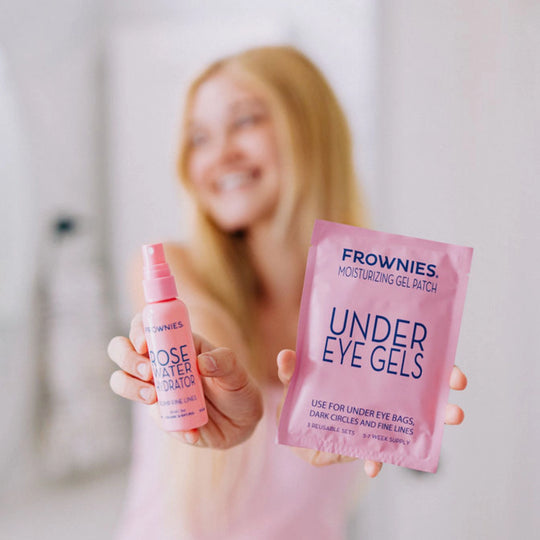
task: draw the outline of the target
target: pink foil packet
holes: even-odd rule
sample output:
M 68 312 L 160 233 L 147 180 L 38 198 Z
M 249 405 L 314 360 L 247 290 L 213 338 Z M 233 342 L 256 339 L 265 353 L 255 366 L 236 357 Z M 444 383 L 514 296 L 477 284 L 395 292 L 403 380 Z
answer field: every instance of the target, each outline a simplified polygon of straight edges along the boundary
M 472 256 L 472 248 L 374 231 L 318 219 L 315 224 L 306 269 L 297 337 L 297 364 L 283 408 L 278 429 L 278 443 L 390 463 L 423 471 L 435 472 L 438 465 L 451 372 L 453 367 Z

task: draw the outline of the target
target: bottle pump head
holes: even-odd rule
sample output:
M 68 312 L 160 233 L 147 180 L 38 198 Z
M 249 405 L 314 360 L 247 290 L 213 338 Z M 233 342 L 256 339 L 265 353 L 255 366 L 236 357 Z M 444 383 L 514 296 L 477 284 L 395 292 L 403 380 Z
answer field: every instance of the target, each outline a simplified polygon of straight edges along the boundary
M 156 244 L 147 244 L 142 246 L 143 262 L 143 287 L 145 299 L 147 303 L 157 302 L 175 298 L 177 297 L 177 290 L 174 278 L 171 274 L 169 266 L 166 261 L 163 246 L 160 242 Z

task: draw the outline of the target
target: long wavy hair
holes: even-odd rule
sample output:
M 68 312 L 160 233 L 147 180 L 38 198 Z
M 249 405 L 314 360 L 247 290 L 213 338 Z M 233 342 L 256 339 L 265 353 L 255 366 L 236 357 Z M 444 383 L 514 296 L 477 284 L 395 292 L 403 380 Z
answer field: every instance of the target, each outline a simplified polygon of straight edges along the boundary
M 334 93 L 320 70 L 300 51 L 290 46 L 266 46 L 250 49 L 214 62 L 193 81 L 186 94 L 177 166 L 180 179 L 188 193 L 192 192 L 189 170 L 191 148 L 188 128 L 193 102 L 200 86 L 215 75 L 225 73 L 257 90 L 267 101 L 276 131 L 285 187 L 280 196 L 273 232 L 285 245 L 291 245 L 307 257 L 314 220 L 318 218 L 360 226 L 367 225 L 366 210 L 354 168 L 351 135 L 345 115 Z M 249 370 L 262 381 L 264 372 L 257 349 L 257 338 L 253 310 L 261 293 L 259 279 L 251 262 L 244 234 L 223 231 L 201 207 L 195 204 L 193 228 L 197 245 L 196 269 L 207 290 L 235 319 L 251 350 Z M 249 441 L 225 452 L 183 448 L 180 457 L 176 443 L 169 458 L 182 463 L 169 487 L 179 496 L 183 491 L 193 503 L 188 507 L 179 504 L 186 516 L 197 523 L 197 527 L 225 522 L 234 515 L 234 500 L 240 503 L 250 481 L 245 470 L 255 471 L 265 465 L 258 462 L 259 449 L 268 442 L 259 428 Z M 203 507 L 206 516 L 213 515 L 212 521 L 196 515 Z
M 283 242 L 291 243 L 307 255 L 314 221 L 318 218 L 361 226 L 366 226 L 366 211 L 354 167 L 351 136 L 345 115 L 332 89 L 319 69 L 300 51 L 290 46 L 267 46 L 250 49 L 214 62 L 193 81 L 186 95 L 178 161 L 178 172 L 181 181 L 189 193 L 192 189 L 189 176 L 190 142 L 187 128 L 195 95 L 203 83 L 218 73 L 226 73 L 258 90 L 267 99 L 274 122 L 283 169 L 285 190 L 281 197 L 274 225 L 274 234 Z M 250 260 L 243 234 L 224 232 L 200 207 L 196 206 L 194 229 L 198 248 L 197 271 L 211 295 L 235 318 L 252 352 L 250 369 L 253 375 L 261 377 L 263 371 L 258 361 L 256 333 L 253 327 L 253 308 L 260 294 L 260 284 Z

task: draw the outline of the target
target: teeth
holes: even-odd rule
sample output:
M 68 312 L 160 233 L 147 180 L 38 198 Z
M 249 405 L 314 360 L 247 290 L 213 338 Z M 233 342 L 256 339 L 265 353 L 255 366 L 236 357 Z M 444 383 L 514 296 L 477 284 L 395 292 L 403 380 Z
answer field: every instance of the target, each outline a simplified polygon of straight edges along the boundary
M 217 189 L 224 192 L 231 191 L 249 183 L 252 181 L 252 177 L 251 173 L 241 172 L 235 172 L 226 174 L 217 181 Z

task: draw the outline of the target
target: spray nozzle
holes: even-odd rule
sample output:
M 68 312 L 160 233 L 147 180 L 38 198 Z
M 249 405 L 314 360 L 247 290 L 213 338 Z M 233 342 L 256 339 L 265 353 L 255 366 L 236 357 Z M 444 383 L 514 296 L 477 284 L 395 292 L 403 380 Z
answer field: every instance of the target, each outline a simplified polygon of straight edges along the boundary
M 145 295 L 148 302 L 158 301 L 176 297 L 177 293 L 175 282 L 165 258 L 163 246 L 160 242 L 156 244 L 148 244 L 142 246 L 143 262 L 143 286 L 145 290 Z

